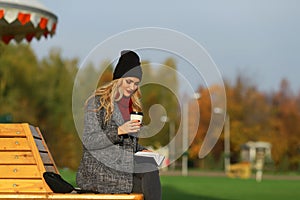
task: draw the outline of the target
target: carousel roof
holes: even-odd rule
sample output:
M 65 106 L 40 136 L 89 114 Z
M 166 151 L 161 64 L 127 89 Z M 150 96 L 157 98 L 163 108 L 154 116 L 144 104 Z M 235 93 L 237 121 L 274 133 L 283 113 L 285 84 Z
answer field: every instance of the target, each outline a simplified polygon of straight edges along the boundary
M 38 41 L 42 36 L 46 38 L 55 34 L 57 22 L 57 16 L 49 10 L 42 4 L 37 0 L 0 0 L 0 38 L 4 43 L 8 44 L 12 39 L 19 43 L 25 38 L 29 43 L 35 37 Z

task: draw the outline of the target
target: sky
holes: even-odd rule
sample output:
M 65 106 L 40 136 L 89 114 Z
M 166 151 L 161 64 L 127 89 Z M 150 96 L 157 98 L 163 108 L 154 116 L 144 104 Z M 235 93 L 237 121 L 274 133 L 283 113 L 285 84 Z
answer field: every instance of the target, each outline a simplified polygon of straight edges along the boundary
M 149 27 L 156 27 L 170 29 L 185 34 L 201 45 L 211 57 L 218 68 L 223 78 L 232 81 L 240 74 L 244 75 L 261 90 L 269 92 L 278 90 L 280 82 L 283 78 L 287 78 L 293 91 L 298 94 L 300 90 L 300 80 L 298 76 L 300 72 L 300 11 L 300 1 L 296 0 L 212 0 L 208 1 L 200 0 L 153 0 L 149 1 L 135 0 L 124 1 L 116 0 L 39 0 L 50 10 L 58 16 L 57 33 L 51 38 L 32 41 L 32 46 L 39 58 L 47 56 L 51 48 L 61 48 L 63 57 L 72 59 L 77 57 L 81 63 L 98 44 L 113 36 L 122 32 L 138 28 Z

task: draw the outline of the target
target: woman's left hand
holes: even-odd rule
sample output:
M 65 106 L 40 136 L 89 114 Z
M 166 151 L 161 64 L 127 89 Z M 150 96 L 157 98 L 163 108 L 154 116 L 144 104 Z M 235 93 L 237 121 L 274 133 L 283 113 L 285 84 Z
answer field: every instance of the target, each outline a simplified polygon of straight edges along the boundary
M 140 123 L 138 120 L 131 120 L 126 122 L 122 125 L 118 127 L 118 135 L 121 135 L 131 133 L 135 133 L 139 131 L 140 129 L 141 124 Z
M 153 152 L 151 150 L 145 149 L 143 150 L 141 151 L 143 152 Z

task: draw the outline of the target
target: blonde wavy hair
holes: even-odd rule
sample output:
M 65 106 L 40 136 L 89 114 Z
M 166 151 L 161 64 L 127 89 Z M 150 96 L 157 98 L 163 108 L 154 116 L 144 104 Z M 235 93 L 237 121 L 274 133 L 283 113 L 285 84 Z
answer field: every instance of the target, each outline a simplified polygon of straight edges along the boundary
M 96 89 L 93 94 L 87 100 L 85 104 L 86 106 L 88 101 L 92 98 L 96 96 L 100 96 L 100 106 L 93 111 L 97 112 L 101 110 L 100 109 L 104 108 L 106 111 L 105 118 L 104 122 L 107 123 L 110 119 L 114 110 L 114 101 L 119 101 L 123 96 L 123 92 L 120 88 L 124 79 L 125 78 L 121 78 L 112 81 Z M 132 108 L 133 110 L 138 112 L 142 112 L 141 96 L 140 88 L 138 87 L 136 91 L 132 94 L 131 98 L 132 102 Z

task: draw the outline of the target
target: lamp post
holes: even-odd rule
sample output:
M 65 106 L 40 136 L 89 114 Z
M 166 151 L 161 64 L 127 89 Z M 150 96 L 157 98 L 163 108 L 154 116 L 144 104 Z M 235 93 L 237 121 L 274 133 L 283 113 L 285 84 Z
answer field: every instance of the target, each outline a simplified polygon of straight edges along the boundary
M 182 143 L 183 151 L 182 162 L 182 176 L 187 176 L 188 174 L 188 152 L 187 154 L 188 148 L 187 150 L 188 146 L 188 104 L 186 101 L 183 105 L 183 134 Z
M 227 113 L 225 119 L 224 136 L 224 164 L 225 172 L 227 173 L 229 171 L 230 165 L 230 118 L 228 114 Z
M 175 131 L 175 125 L 173 121 L 171 121 L 171 119 L 167 116 L 161 116 L 161 122 L 165 122 L 164 123 L 168 122 L 169 124 L 169 160 L 172 162 L 174 160 L 175 150 L 176 150 L 175 146 L 175 142 L 171 142 L 173 138 Z M 169 166 L 171 167 L 172 171 L 173 170 L 175 169 L 175 165 L 172 163 L 171 162 Z
M 230 118 L 228 114 L 227 113 L 225 117 L 224 134 L 224 166 L 225 172 L 226 174 L 229 170 L 230 164 Z M 217 108 L 219 107 L 215 108 L 214 109 L 214 113 L 219 114 L 223 114 L 224 112 L 225 111 L 221 108 Z
M 188 174 L 188 140 L 189 122 L 188 120 L 189 116 L 189 112 L 188 114 L 189 108 L 189 101 L 185 101 L 183 104 L 183 128 L 182 143 L 182 147 L 184 151 L 183 153 L 182 160 L 182 176 L 187 176 Z M 194 93 L 192 97 L 192 99 L 196 100 L 200 98 L 201 97 L 200 93 Z

